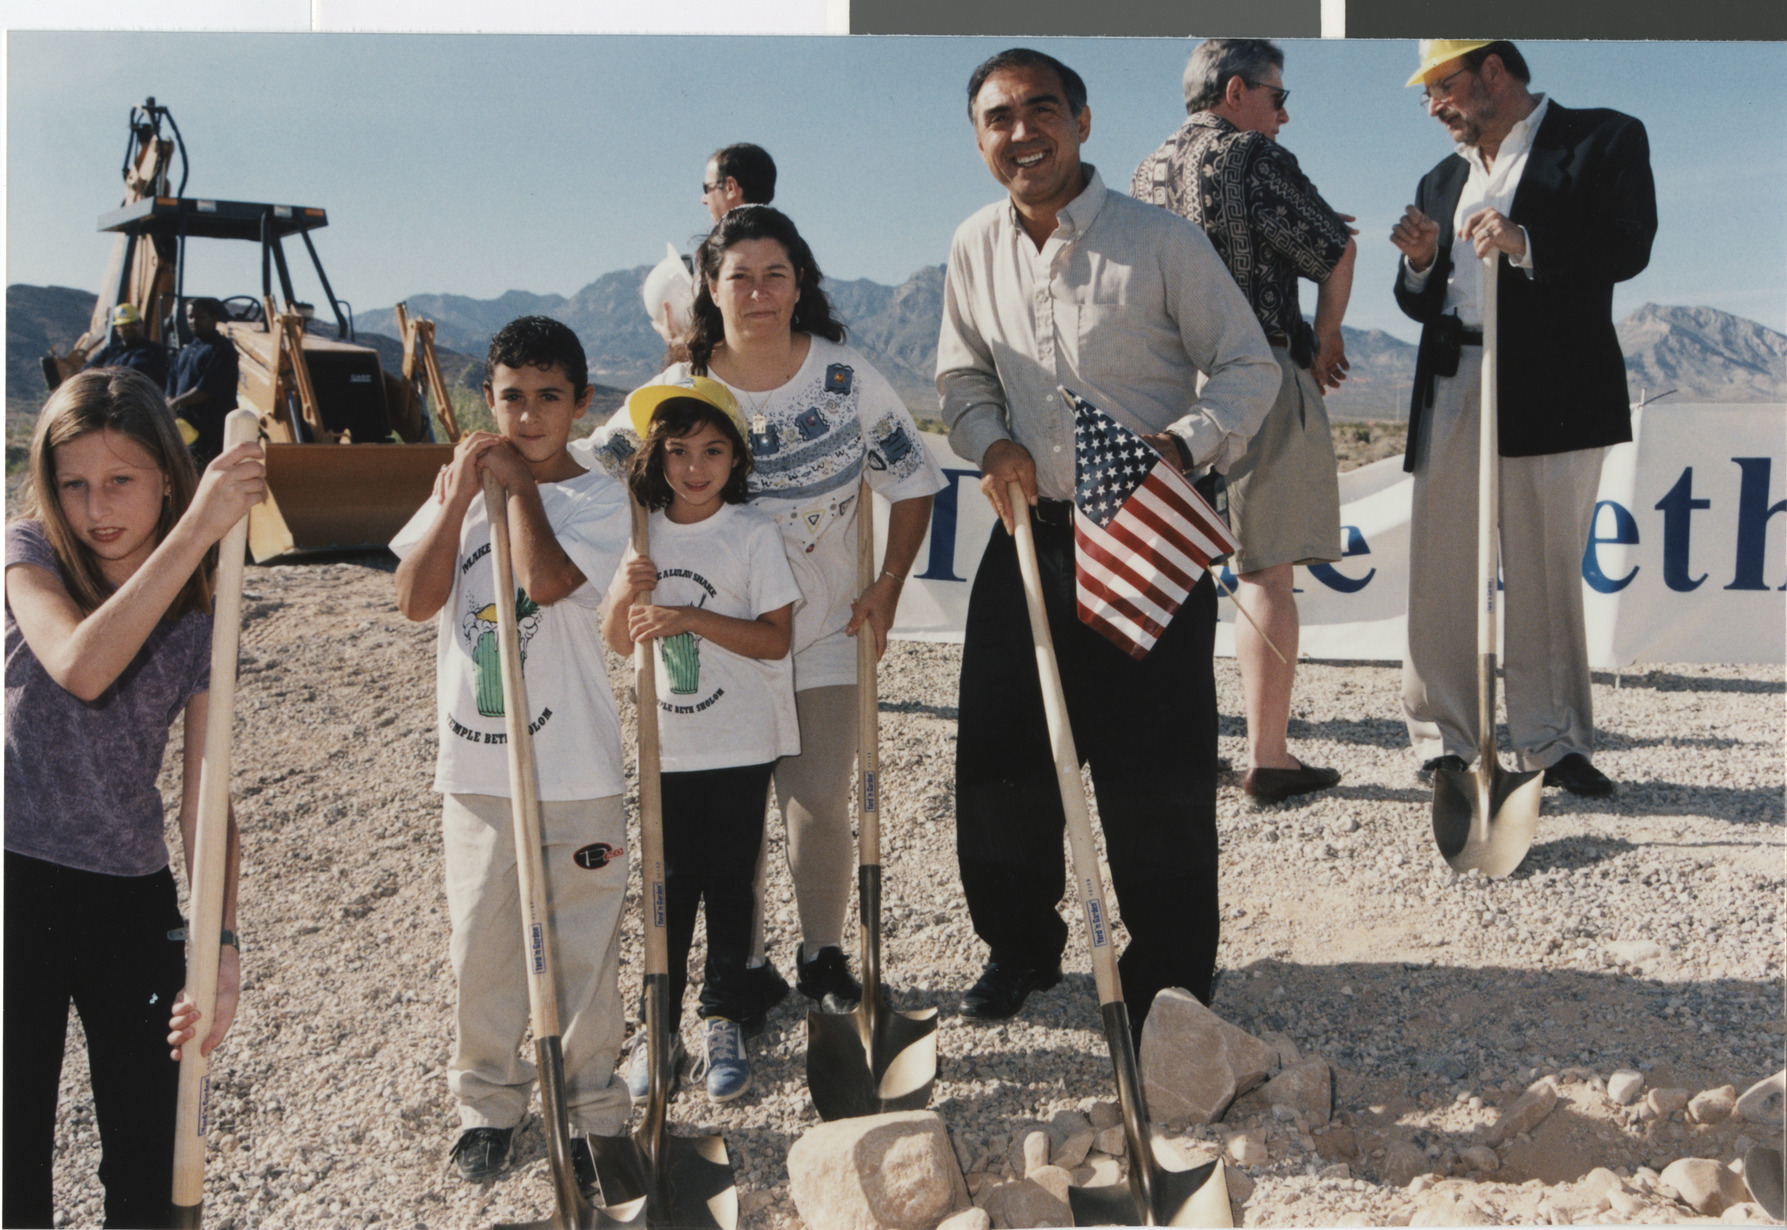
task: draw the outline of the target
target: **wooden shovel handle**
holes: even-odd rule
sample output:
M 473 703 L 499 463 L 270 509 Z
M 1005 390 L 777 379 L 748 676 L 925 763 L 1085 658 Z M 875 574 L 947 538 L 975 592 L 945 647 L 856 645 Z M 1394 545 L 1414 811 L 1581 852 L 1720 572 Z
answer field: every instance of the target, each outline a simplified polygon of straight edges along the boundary
M 644 894 L 644 975 L 664 975 L 669 972 L 664 885 L 665 881 L 662 824 L 661 751 L 655 656 L 652 641 L 642 640 L 635 643 L 634 666 L 639 751 L 638 758 L 642 885 Z M 632 546 L 637 557 L 649 557 L 649 512 L 636 498 L 632 502 Z M 637 595 L 634 605 L 651 605 L 649 593 Z
M 866 619 L 856 635 L 858 702 L 859 832 L 860 863 L 864 866 L 881 865 L 879 814 L 878 737 L 878 656 L 875 630 Z M 862 594 L 876 581 L 875 536 L 871 489 L 865 478 L 861 486 L 857 509 L 858 525 L 858 595 Z
M 1101 1006 L 1123 1002 L 1105 895 L 1074 740 L 1044 603 L 1029 506 L 1021 488 L 1015 481 L 1008 486 L 1008 498 L 1014 513 L 1014 536 L 1034 645 L 1048 729 L 1080 899 L 1088 926 L 1094 976 Z
M 492 550 L 494 585 L 513 831 L 522 918 L 523 943 L 527 959 L 531 1026 L 536 1039 L 560 1035 L 542 849 L 543 840 L 536 767 L 529 727 L 529 706 L 521 658 L 511 546 L 506 511 L 506 493 L 493 473 L 482 472 L 482 487 Z
M 226 891 L 230 764 L 248 519 L 246 514 L 221 538 L 214 599 L 210 681 L 198 811 L 190 882 L 186 993 L 201 1013 L 197 1036 L 182 1049 L 178 1081 L 172 1199 L 175 1206 L 194 1210 L 202 1203 L 208 1060 L 200 1054 L 202 1040 L 211 1028 L 215 1008 L 221 929 Z M 239 409 L 225 417 L 224 449 L 256 439 L 259 421 L 251 410 Z

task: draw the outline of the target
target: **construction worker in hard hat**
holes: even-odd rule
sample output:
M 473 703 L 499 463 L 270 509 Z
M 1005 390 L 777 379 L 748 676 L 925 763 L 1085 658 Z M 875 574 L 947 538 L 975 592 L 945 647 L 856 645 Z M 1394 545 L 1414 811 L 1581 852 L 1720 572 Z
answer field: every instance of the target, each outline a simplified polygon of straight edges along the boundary
M 1523 769 L 1544 769 L 1546 784 L 1584 795 L 1611 795 L 1616 784 L 1592 764 L 1593 722 L 1580 571 L 1606 447 L 1632 439 L 1624 360 L 1611 316 L 1613 286 L 1646 268 L 1658 219 L 1643 123 L 1618 111 L 1569 109 L 1530 89 L 1531 71 L 1519 50 L 1506 41 L 1425 40 L 1409 86 L 1421 86 L 1421 103 L 1449 134 L 1456 150 L 1425 176 L 1389 239 L 1402 255 L 1394 289 L 1402 310 L 1422 324 L 1404 467 L 1414 473 L 1403 710 L 1422 773 L 1466 767 L 1478 746 L 1475 619 L 1476 491 L 1485 258 L 1495 255 L 1502 565 L 1505 593 L 1503 654 L 1510 735 Z
M 126 302 L 116 305 L 111 312 L 111 340 L 102 348 L 91 355 L 84 366 L 90 368 L 105 366 L 129 367 L 142 372 L 159 386 L 164 385 L 168 369 L 167 348 L 144 337 L 141 314 L 134 304 Z

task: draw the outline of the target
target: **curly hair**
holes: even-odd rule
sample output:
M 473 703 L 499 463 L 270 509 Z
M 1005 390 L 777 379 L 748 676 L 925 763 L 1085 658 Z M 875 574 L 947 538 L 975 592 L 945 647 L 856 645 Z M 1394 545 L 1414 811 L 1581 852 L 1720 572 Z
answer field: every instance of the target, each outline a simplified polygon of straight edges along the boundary
M 62 383 L 41 410 L 29 448 L 28 479 L 21 506 L 21 518 L 39 521 L 58 560 L 64 583 L 82 615 L 91 614 L 117 589 L 102 573 L 98 560 L 69 525 L 58 495 L 55 448 L 97 431 L 109 431 L 133 441 L 152 457 L 169 489 L 156 523 L 155 540 L 159 545 L 189 507 L 198 484 L 197 472 L 160 387 L 139 372 L 121 367 L 98 367 L 78 373 Z M 187 612 L 208 613 L 217 556 L 213 547 L 162 617 L 172 621 Z
M 566 325 L 549 317 L 533 315 L 518 318 L 505 325 L 491 340 L 485 366 L 485 386 L 490 386 L 498 365 L 516 369 L 529 366 L 544 370 L 559 367 L 573 386 L 574 396 L 580 398 L 589 386 L 586 353 L 575 333 Z
M 845 326 L 833 316 L 831 305 L 821 285 L 823 277 L 810 250 L 790 218 L 772 206 L 744 205 L 729 211 L 696 250 L 696 284 L 691 326 L 686 340 L 693 374 L 706 376 L 713 349 L 724 337 L 724 320 L 709 287 L 717 281 L 726 252 L 740 242 L 761 239 L 775 240 L 783 248 L 796 272 L 798 295 L 790 327 L 841 344 L 846 338 Z
M 739 504 L 748 500 L 747 479 L 753 467 L 751 453 L 731 417 L 705 400 L 695 397 L 671 397 L 662 402 L 653 413 L 647 433 L 632 458 L 628 476 L 628 485 L 637 499 L 650 511 L 670 507 L 674 493 L 664 473 L 664 445 L 668 440 L 685 438 L 707 426 L 714 426 L 729 442 L 733 450 L 733 467 L 720 493 L 724 503 Z

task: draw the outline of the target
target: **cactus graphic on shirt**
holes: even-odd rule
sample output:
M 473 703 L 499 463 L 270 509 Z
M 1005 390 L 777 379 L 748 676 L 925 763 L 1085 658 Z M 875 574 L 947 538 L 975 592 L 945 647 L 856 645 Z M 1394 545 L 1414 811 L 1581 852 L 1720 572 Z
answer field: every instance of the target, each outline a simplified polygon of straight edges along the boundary
M 699 640 L 691 630 L 660 639 L 660 652 L 670 686 L 672 695 L 688 695 L 697 692 L 700 686 Z M 704 607 L 708 596 L 704 592 L 696 604 L 697 610 Z
M 498 641 L 496 604 L 492 602 L 480 608 L 469 609 L 462 623 L 462 632 L 471 643 L 474 668 L 474 689 L 478 714 L 485 717 L 501 717 L 505 714 L 501 674 L 501 657 Z M 539 626 L 540 607 L 519 587 L 514 597 L 521 661 L 525 672 L 528 645 Z

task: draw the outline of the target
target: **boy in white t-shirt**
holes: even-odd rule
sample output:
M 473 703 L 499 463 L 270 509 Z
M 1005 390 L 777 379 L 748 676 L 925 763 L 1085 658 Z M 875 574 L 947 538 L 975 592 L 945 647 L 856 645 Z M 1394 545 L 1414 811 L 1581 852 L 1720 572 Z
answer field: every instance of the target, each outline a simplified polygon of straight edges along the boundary
M 442 793 L 451 959 L 457 983 L 457 1042 L 447 1078 L 463 1125 L 452 1155 L 463 1178 L 476 1183 L 496 1177 L 512 1158 L 514 1130 L 525 1117 L 535 1070 L 518 1052 L 529 1015 L 496 626 L 496 602 L 515 603 L 537 769 L 569 1110 L 574 1132 L 618 1136 L 628 1124 L 629 1098 L 612 1074 L 625 1026 L 617 985 L 619 927 L 627 880 L 624 767 L 616 705 L 605 674 L 598 606 L 628 543 L 627 490 L 598 469 L 585 470 L 567 452 L 571 425 L 587 411 L 591 395 L 583 349 L 571 329 L 545 317 L 521 317 L 491 340 L 483 391 L 501 433 L 473 432 L 462 439 L 432 498 L 389 544 L 401 560 L 396 576 L 399 608 L 412 621 L 439 615 L 437 688 L 440 744 L 434 788 Z M 495 475 L 506 491 L 516 593 L 498 595 L 481 485 L 484 471 Z M 597 1187 L 589 1144 L 579 1136 L 571 1156 L 586 1196 Z

